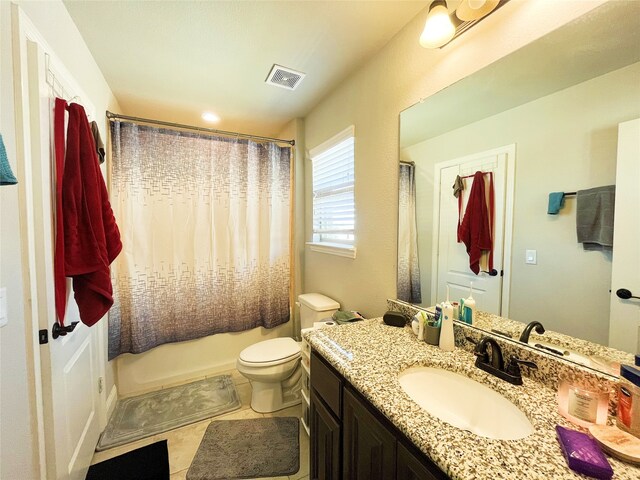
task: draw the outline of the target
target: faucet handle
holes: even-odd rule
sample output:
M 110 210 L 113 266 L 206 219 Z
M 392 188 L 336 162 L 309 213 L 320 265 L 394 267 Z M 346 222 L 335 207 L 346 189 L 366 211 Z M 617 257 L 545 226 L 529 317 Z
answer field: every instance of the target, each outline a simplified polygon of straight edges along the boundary
M 507 373 L 513 376 L 519 377 L 521 376 L 520 365 L 535 369 L 539 368 L 534 362 L 520 359 L 516 357 L 511 357 L 511 358 L 506 370 Z

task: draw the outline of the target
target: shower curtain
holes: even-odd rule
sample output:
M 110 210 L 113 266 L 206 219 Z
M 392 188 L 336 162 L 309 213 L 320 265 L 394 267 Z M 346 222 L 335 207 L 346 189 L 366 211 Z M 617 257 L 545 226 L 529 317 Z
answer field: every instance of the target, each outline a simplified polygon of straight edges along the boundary
M 400 163 L 399 172 L 399 212 L 398 235 L 398 266 L 397 295 L 399 300 L 417 304 L 422 302 L 417 240 L 415 174 L 415 167 L 411 164 Z
M 290 314 L 289 295 L 290 273 L 289 252 L 290 148 L 268 143 L 158 128 L 127 122 L 111 121 L 112 164 L 111 183 L 112 206 L 122 233 L 123 251 L 112 269 L 115 302 L 109 316 L 109 360 L 125 352 L 140 353 L 164 343 L 183 341 L 223 332 L 237 332 L 261 326 L 271 328 L 287 322 Z

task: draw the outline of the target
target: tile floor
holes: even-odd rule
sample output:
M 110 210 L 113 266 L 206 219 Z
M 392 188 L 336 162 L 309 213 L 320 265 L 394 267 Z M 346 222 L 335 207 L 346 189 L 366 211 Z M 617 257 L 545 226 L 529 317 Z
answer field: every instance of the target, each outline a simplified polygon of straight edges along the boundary
M 220 372 L 231 374 L 239 394 L 241 402 L 241 408 L 230 413 L 185 426 L 122 446 L 95 453 L 92 460 L 92 464 L 97 463 L 160 440 L 168 440 L 168 445 L 171 480 L 185 480 L 187 471 L 195 455 L 205 431 L 211 420 L 242 419 L 275 416 L 294 416 L 299 418 L 301 414 L 301 406 L 297 405 L 271 414 L 262 414 L 254 412 L 250 407 L 251 387 L 247 379 L 235 370 L 227 372 Z M 270 477 L 266 480 L 309 480 L 309 439 L 301 424 L 300 429 L 300 469 L 295 475 L 278 477 Z

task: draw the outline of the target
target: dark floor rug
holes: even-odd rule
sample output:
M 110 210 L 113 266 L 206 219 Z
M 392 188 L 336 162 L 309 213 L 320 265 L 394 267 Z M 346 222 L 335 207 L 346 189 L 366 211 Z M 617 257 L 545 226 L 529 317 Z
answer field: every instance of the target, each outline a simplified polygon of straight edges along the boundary
M 96 464 L 90 467 L 85 480 L 170 480 L 170 472 L 167 441 L 163 440 L 152 444 L 126 453 Z
M 241 404 L 234 383 L 229 375 L 222 375 L 202 380 L 119 400 L 107 425 L 99 440 L 96 450 L 99 451 L 128 443 L 234 410 L 240 408 Z
M 217 480 L 284 476 L 296 473 L 299 469 L 299 419 L 294 417 L 276 417 L 241 420 L 213 421 L 208 427 L 186 476 L 186 480 Z

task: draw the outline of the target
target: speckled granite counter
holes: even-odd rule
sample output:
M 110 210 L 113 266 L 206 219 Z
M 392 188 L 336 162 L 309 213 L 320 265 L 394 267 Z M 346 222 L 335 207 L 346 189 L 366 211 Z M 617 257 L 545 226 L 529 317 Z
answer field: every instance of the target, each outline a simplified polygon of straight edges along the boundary
M 417 340 L 408 327 L 400 328 L 384 325 L 379 318 L 347 325 L 325 328 L 305 333 L 305 337 L 312 347 L 322 354 L 339 372 L 449 476 L 457 480 L 506 479 L 510 480 L 586 478 L 568 469 L 555 435 L 555 425 L 559 424 L 577 429 L 557 413 L 555 391 L 525 377 L 523 386 L 513 386 L 476 368 L 473 355 L 457 347 L 454 352 L 443 352 L 438 348 Z M 454 427 L 430 415 L 415 403 L 401 388 L 397 377 L 399 372 L 414 365 L 435 366 L 458 372 L 489 386 L 510 400 L 526 414 L 536 432 L 523 440 L 507 441 L 487 439 Z M 609 457 L 610 462 L 615 472 L 614 479 L 636 480 L 640 478 L 640 469 Z

